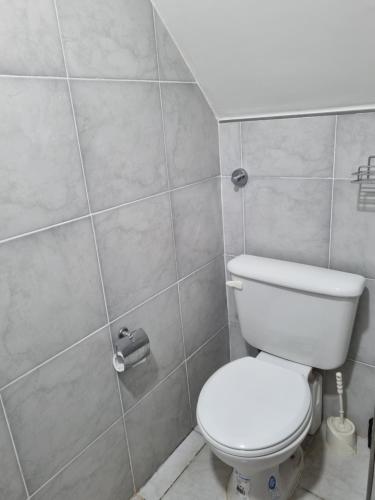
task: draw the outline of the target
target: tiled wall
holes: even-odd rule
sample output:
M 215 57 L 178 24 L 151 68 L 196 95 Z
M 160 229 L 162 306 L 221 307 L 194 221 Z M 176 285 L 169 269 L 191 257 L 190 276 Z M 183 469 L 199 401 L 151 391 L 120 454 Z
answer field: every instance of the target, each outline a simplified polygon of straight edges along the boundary
M 195 423 L 194 410 L 200 388 L 210 373 L 228 358 L 217 124 L 191 74 L 147 0 L 23 0 L 14 0 L 0 5 L 0 207 L 0 499 L 65 500 L 127 500 L 140 487 L 183 439 Z M 118 378 L 112 367 L 112 340 L 123 326 L 144 328 L 150 337 L 152 355 L 146 362 Z
M 375 154 L 375 113 L 336 116 L 323 116 L 220 124 L 220 144 L 225 247 L 226 259 L 243 252 L 322 266 L 363 274 L 367 279 L 367 286 L 360 303 L 348 360 L 343 369 L 347 392 L 348 416 L 355 421 L 361 434 L 366 435 L 368 419 L 372 416 L 375 398 L 375 190 L 359 190 L 359 186 L 350 182 L 352 172 L 361 164 L 366 164 L 368 155 Z M 232 359 L 253 351 L 242 339 L 234 305 L 233 297 L 229 294 L 230 343 Z M 337 413 L 334 372 L 325 374 L 325 409 L 327 414 Z M 248 185 L 236 192 L 230 180 L 232 169 L 244 166 L 249 175 Z

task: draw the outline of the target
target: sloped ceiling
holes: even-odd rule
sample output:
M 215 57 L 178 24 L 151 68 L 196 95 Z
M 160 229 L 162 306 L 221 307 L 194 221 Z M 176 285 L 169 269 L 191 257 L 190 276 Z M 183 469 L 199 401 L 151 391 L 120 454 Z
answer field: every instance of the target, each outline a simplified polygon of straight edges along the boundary
M 154 5 L 220 120 L 342 111 L 375 109 L 375 0 L 153 0 Z

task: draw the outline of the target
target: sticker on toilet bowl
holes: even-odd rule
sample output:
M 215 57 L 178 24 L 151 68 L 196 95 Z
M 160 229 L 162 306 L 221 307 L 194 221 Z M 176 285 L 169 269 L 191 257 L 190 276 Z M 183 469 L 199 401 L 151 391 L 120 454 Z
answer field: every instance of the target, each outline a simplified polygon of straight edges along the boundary
M 248 496 L 250 492 L 250 478 L 243 476 L 237 471 L 236 472 L 236 491 L 240 498 L 242 498 L 246 499 Z
M 279 500 L 280 498 L 279 490 L 277 486 L 277 481 L 275 476 L 273 475 L 271 475 L 268 482 L 268 487 L 270 494 L 270 499 L 273 500 Z

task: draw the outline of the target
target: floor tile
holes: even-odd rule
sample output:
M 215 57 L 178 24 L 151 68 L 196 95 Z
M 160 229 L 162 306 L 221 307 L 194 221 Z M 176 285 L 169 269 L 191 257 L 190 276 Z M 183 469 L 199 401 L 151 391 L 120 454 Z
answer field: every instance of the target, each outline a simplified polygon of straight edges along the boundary
M 166 500 L 226 500 L 226 488 L 232 469 L 212 454 L 208 446 L 205 446 L 190 465 L 162 498 Z
M 365 495 L 369 454 L 367 447 L 367 440 L 363 438 L 358 438 L 358 453 L 354 456 L 343 456 L 335 453 L 325 445 L 324 433 L 323 429 L 319 434 L 315 436 L 310 446 L 305 452 L 305 466 L 301 481 L 301 486 L 316 495 L 326 500 L 363 500 Z
M 141 490 L 140 489 L 139 495 L 146 500 L 159 500 L 176 480 L 184 469 L 189 465 L 205 444 L 203 437 L 199 433 L 194 430 L 189 435 L 181 444 L 164 463 Z

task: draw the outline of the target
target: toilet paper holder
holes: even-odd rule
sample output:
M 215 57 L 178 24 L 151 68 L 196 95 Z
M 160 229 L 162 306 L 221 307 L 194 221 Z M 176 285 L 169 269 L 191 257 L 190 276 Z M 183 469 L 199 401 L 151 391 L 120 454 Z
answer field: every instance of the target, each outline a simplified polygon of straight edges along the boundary
M 121 373 L 132 367 L 133 367 L 146 360 L 150 353 L 150 342 L 147 334 L 142 327 L 131 331 L 126 327 L 122 327 L 119 332 L 117 340 L 115 344 L 115 352 L 113 356 L 113 365 L 116 371 Z

